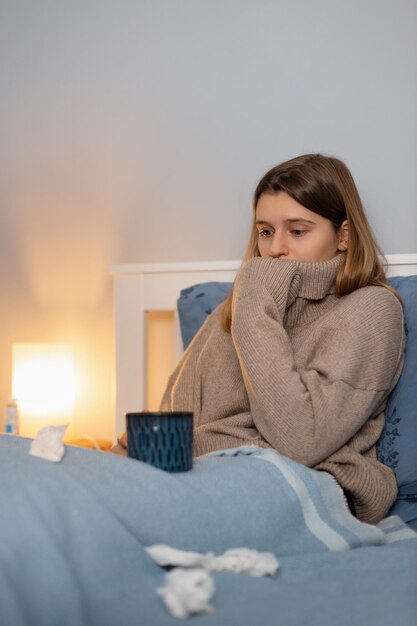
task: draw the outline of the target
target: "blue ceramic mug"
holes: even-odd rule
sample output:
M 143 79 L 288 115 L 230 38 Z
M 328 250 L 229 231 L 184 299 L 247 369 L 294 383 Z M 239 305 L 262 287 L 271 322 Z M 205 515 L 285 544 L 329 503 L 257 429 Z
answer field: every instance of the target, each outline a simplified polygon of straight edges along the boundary
M 189 412 L 137 412 L 126 414 L 126 419 L 128 446 L 128 456 L 135 459 L 142 461 L 169 472 L 182 472 L 192 469 L 193 419 L 193 413 Z

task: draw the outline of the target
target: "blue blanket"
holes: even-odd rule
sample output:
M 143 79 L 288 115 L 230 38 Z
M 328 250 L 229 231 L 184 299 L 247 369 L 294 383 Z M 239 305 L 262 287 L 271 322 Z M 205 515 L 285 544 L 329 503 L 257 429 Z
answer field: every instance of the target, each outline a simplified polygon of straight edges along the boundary
M 170 474 L 133 460 L 67 446 L 63 461 L 56 465 L 28 455 L 30 440 L 0 435 L 0 624 L 9 626 L 84 625 L 160 626 L 179 623 L 167 612 L 154 590 L 164 584 L 164 570 L 154 563 L 143 548 L 160 542 L 184 550 L 221 553 L 230 548 L 247 547 L 275 553 L 281 564 L 274 578 L 256 579 L 225 573 L 214 574 L 217 589 L 213 601 L 215 614 L 192 617 L 200 624 L 272 624 L 324 626 L 362 624 L 415 626 L 417 611 L 416 577 L 417 571 L 417 543 L 415 533 L 394 517 L 377 527 L 359 523 L 349 512 L 342 491 L 330 475 L 305 468 L 271 450 L 243 448 L 215 453 L 198 459 L 191 473 Z

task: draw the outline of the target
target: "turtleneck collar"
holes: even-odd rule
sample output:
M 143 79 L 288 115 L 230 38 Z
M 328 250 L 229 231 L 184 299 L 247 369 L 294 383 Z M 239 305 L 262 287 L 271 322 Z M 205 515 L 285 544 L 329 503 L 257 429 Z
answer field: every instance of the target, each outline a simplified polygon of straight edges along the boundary
M 291 261 L 300 271 L 302 279 L 298 295 L 297 297 L 316 300 L 320 299 L 327 295 L 335 292 L 335 287 L 336 277 L 339 270 L 345 259 L 345 253 L 341 253 L 329 260 L 315 263 L 311 263 L 298 261 Z
M 312 321 L 324 313 L 326 310 L 334 305 L 336 289 L 335 288 L 336 276 L 345 259 L 345 253 L 341 253 L 332 259 L 325 261 L 314 263 L 309 263 L 297 261 L 289 261 L 295 265 L 300 271 L 302 279 L 296 299 L 287 310 L 284 319 L 284 326 L 289 328 Z M 326 296 L 334 296 L 329 298 Z

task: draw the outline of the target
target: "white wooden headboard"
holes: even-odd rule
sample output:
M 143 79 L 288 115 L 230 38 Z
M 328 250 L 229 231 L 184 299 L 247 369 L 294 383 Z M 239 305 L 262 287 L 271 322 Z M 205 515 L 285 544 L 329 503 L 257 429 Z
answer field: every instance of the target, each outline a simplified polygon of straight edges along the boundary
M 199 283 L 211 281 L 232 282 L 241 263 L 240 261 L 219 261 L 188 263 L 164 264 L 112 265 L 110 271 L 114 278 L 114 301 L 116 356 L 116 387 L 114 435 L 125 430 L 125 413 L 129 411 L 141 411 L 145 406 L 146 374 L 146 333 L 145 314 L 150 311 L 175 311 L 180 290 Z M 386 255 L 388 266 L 388 276 L 417 274 L 417 254 Z M 175 358 L 179 359 L 182 349 L 177 317 L 175 315 L 176 337 Z

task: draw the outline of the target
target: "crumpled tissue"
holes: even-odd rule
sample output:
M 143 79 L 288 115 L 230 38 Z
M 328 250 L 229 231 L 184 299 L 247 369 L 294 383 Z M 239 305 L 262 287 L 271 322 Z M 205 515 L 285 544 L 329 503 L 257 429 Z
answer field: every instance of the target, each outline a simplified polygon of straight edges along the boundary
M 179 550 L 163 544 L 157 544 L 144 549 L 159 566 L 201 567 L 208 571 L 223 571 L 249 575 L 257 577 L 275 574 L 279 566 L 279 563 L 275 555 L 269 552 L 260 552 L 254 549 L 242 548 L 229 549 L 222 556 L 216 556 L 211 552 L 204 554 L 193 552 Z
M 206 571 L 200 568 L 185 569 L 183 568 L 177 568 L 167 573 L 165 578 L 166 586 L 157 589 L 157 593 L 163 600 L 166 606 L 173 616 L 177 618 L 185 618 L 194 613 L 211 612 L 215 609 L 210 605 L 210 600 L 214 593 L 215 588 L 213 579 Z
M 62 440 L 67 429 L 68 425 L 64 425 L 60 426 L 48 426 L 39 430 L 36 435 L 30 446 L 29 454 L 42 458 L 55 463 L 60 462 L 65 453 L 65 448 Z
M 163 544 L 157 544 L 144 549 L 159 566 L 173 566 L 177 568 L 166 574 L 166 586 L 157 590 L 158 595 L 161 596 L 166 606 L 174 617 L 183 618 L 187 617 L 192 613 L 212 611 L 209 601 L 214 593 L 214 582 L 208 572 L 215 571 L 222 571 L 248 575 L 258 577 L 268 575 L 274 575 L 280 565 L 274 554 L 246 548 L 229 549 L 223 555 L 215 556 L 213 552 L 204 554 L 179 550 Z
M 266 552 L 259 552 L 256 550 L 246 548 L 228 549 L 223 555 L 215 557 L 209 560 L 208 565 L 210 571 L 222 571 L 248 575 L 250 576 L 259 577 L 268 575 L 271 576 L 275 574 L 280 564 L 274 554 Z

